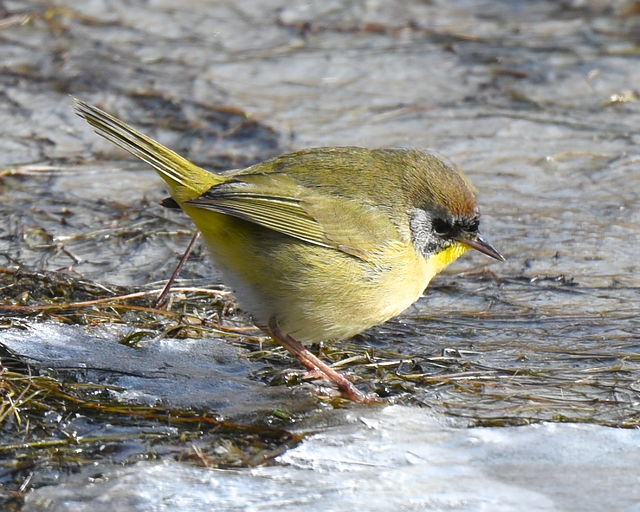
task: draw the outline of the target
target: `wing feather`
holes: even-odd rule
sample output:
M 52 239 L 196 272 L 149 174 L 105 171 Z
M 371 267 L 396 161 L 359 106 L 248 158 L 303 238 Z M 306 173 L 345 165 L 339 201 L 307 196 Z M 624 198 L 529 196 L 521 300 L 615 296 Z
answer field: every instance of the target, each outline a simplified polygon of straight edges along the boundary
M 343 198 L 323 194 L 318 190 L 303 186 L 291 178 L 282 174 L 256 175 L 241 174 L 233 177 L 230 181 L 212 188 L 199 197 L 185 203 L 189 205 L 236 217 L 315 245 L 332 248 L 370 262 L 382 245 L 398 241 L 402 238 L 391 222 L 378 209 Z
M 221 196 L 211 196 L 207 194 L 187 203 L 191 205 L 233 216 L 317 245 L 332 247 L 324 232 L 321 225 L 302 208 L 298 201 L 287 198 L 225 194 Z

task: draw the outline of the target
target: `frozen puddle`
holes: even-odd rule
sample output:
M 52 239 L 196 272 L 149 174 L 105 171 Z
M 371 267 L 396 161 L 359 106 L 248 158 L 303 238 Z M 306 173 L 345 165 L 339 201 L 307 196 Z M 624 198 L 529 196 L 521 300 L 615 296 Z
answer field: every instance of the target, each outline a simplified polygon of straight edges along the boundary
M 112 391 L 115 398 L 124 402 L 182 408 L 196 407 L 230 417 L 252 415 L 257 410 L 268 410 L 279 406 L 284 400 L 291 399 L 291 394 L 286 388 L 269 387 L 250 378 L 251 371 L 259 371 L 262 365 L 243 358 L 241 350 L 219 338 L 185 339 L 148 339 L 137 344 L 135 348 L 119 344 L 116 340 L 135 331 L 123 325 L 85 326 L 64 325 L 51 322 L 30 325 L 23 329 L 7 329 L 0 331 L 0 346 L 35 365 L 75 374 L 79 381 L 121 387 L 123 391 Z
M 27 496 L 25 510 L 123 511 L 154 510 L 207 511 L 332 511 L 336 510 L 401 511 L 444 510 L 448 511 L 573 510 L 640 510 L 640 432 L 589 425 L 548 423 L 508 428 L 453 428 L 440 422 L 428 410 L 390 406 L 382 409 L 370 408 L 334 414 L 330 425 L 278 459 L 278 465 L 244 470 L 214 470 L 184 465 L 176 462 L 140 463 L 131 466 L 90 468 L 59 485 L 38 489 Z

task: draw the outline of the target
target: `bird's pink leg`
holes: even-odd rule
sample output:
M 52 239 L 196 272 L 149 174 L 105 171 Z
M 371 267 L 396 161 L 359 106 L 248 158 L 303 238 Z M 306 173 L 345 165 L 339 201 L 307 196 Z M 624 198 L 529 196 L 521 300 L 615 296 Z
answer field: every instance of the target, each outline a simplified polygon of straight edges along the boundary
M 280 331 L 275 324 L 275 322 L 271 322 L 267 332 L 279 343 L 290 352 L 311 372 L 321 373 L 327 380 L 335 383 L 344 397 L 355 402 L 361 403 L 372 401 L 368 397 L 357 389 L 351 381 L 322 361 L 299 342 L 291 336 Z

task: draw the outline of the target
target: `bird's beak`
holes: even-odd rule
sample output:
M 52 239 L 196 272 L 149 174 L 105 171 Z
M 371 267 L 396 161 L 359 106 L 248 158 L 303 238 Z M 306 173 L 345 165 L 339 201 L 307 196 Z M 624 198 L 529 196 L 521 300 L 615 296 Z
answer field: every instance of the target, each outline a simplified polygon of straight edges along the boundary
M 479 236 L 475 236 L 475 238 L 469 239 L 464 238 L 460 237 L 455 239 L 459 242 L 486 255 L 499 261 L 505 261 L 505 259 L 492 245 L 485 241 Z

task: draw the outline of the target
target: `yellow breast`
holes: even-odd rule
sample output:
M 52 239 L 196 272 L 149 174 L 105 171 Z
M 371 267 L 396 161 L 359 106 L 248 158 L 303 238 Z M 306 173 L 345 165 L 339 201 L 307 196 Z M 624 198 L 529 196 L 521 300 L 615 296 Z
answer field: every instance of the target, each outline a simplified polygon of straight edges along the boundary
M 364 317 L 372 321 L 371 326 L 381 323 L 399 314 L 415 302 L 424 292 L 432 278 L 440 272 L 448 265 L 468 250 L 466 246 L 457 242 L 448 248 L 427 258 L 418 253 L 412 245 L 405 245 L 393 254 L 387 253 L 384 258 L 389 267 L 388 271 L 384 273 L 376 284 L 377 290 L 375 303 L 370 304 L 370 311 L 376 316 L 376 320 L 365 314 Z

